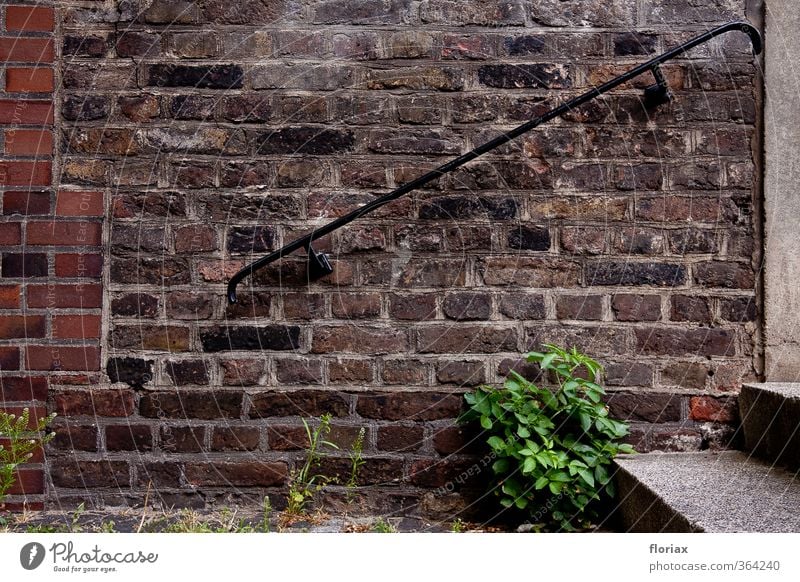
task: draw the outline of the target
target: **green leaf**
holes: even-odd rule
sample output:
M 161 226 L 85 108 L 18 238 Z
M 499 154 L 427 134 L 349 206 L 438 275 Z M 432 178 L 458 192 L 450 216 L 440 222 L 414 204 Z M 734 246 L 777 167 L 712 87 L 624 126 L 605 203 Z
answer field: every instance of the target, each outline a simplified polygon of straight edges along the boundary
M 510 467 L 510 463 L 508 459 L 504 458 L 503 459 L 499 459 L 494 462 L 492 466 L 493 471 L 497 474 L 502 474 L 507 473 Z
M 594 487 L 595 483 L 594 476 L 590 470 L 586 469 L 582 469 L 577 472 L 581 477 L 590 487 Z
M 507 508 L 511 507 L 514 503 L 514 498 L 504 497 L 500 499 L 500 503 L 503 507 Z
M 526 498 L 522 497 L 518 497 L 515 501 L 515 503 L 516 507 L 520 509 L 524 509 L 528 506 L 529 502 Z
M 493 449 L 497 450 L 504 449 L 506 444 L 504 440 L 497 436 L 492 436 L 487 439 L 487 444 Z
M 618 445 L 618 448 L 619 452 L 628 454 L 632 454 L 636 452 L 632 445 L 631 445 L 627 443 L 623 443 Z
M 489 417 L 485 415 L 481 415 L 480 420 L 480 424 L 484 429 L 489 430 L 491 429 L 493 425 L 492 421 Z
M 517 428 L 517 435 L 522 438 L 528 438 L 532 435 L 531 434 L 527 427 L 521 426 Z
M 605 485 L 609 482 L 610 478 L 606 469 L 603 465 L 597 465 L 594 470 L 594 476 L 601 485 Z
M 527 457 L 523 463 L 522 470 L 523 474 L 527 474 L 532 472 L 536 467 L 537 463 L 535 457 Z
M 543 370 L 547 370 L 552 365 L 553 360 L 559 355 L 554 353 L 548 353 L 541 359 L 540 368 Z
M 536 481 L 534 486 L 536 490 L 540 490 L 547 486 L 549 483 L 549 479 L 545 476 L 540 476 Z
M 555 495 L 559 495 L 561 492 L 563 487 L 563 483 L 555 481 L 551 481 L 549 484 L 549 488 L 551 492 Z
M 579 414 L 579 418 L 582 430 L 585 432 L 589 432 L 591 428 L 592 422 L 590 415 L 588 413 L 581 411 Z

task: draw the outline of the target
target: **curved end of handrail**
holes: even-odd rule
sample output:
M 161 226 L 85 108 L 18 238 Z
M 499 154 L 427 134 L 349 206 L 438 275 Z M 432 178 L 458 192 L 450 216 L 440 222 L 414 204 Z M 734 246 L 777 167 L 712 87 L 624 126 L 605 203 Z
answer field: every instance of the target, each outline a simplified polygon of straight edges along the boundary
M 235 304 L 237 301 L 236 288 L 241 279 L 238 277 L 238 273 L 228 282 L 227 289 L 227 299 L 229 304 Z
M 742 32 L 746 33 L 749 37 L 751 42 L 754 55 L 757 55 L 761 53 L 763 49 L 763 43 L 761 35 L 757 29 L 751 24 L 745 21 L 736 23 Z

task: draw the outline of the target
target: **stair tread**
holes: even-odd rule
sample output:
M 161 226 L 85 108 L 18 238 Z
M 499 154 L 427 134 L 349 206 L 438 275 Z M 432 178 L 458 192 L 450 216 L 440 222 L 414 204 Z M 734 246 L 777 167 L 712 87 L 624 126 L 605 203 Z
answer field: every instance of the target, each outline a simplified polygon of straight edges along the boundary
M 765 391 L 776 393 L 788 399 L 800 399 L 800 383 L 792 382 L 766 382 L 764 383 L 746 383 L 743 386 Z
M 636 484 L 634 488 L 626 487 L 625 493 L 630 499 L 621 498 L 621 503 L 640 504 L 649 499 L 645 508 L 637 507 L 627 516 L 646 513 L 651 506 L 667 507 L 655 518 L 666 523 L 662 526 L 647 524 L 644 529 L 663 527 L 664 531 L 682 531 L 679 523 L 686 524 L 685 531 L 730 532 L 800 532 L 800 482 L 795 474 L 739 451 L 689 453 L 654 453 L 618 457 L 616 461 L 624 477 Z M 629 529 L 637 529 L 635 524 L 625 524 Z

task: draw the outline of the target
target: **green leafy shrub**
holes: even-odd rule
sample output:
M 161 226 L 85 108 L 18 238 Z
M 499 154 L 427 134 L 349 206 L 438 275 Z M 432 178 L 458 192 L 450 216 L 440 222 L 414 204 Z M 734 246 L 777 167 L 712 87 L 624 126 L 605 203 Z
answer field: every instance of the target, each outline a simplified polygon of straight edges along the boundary
M 7 493 L 15 481 L 16 468 L 30 459 L 37 448 L 44 445 L 54 437 L 53 433 L 38 435 L 29 429 L 30 415 L 29 409 L 25 408 L 20 416 L 0 411 L 0 438 L 9 440 L 6 445 L 0 444 L 0 504 L 2 504 Z M 37 419 L 35 430 L 41 433 L 56 415 L 52 414 L 46 417 Z
M 615 492 L 609 469 L 612 459 L 619 453 L 633 453 L 632 446 L 617 442 L 628 433 L 628 424 L 608 418 L 608 409 L 602 400 L 605 390 L 595 381 L 603 375 L 603 368 L 599 363 L 573 349 L 569 351 L 547 344 L 545 353 L 533 352 L 526 354 L 527 361 L 538 364 L 544 378 L 549 378 L 553 384 L 552 388 L 538 386 L 512 370 L 501 389 L 483 385 L 464 396 L 469 407 L 461 420 L 478 422 L 495 459 L 491 467 L 497 478 L 494 489 L 503 508 L 515 508 L 545 528 L 571 531 L 589 527 L 598 516 L 598 507 L 603 499 L 614 498 Z

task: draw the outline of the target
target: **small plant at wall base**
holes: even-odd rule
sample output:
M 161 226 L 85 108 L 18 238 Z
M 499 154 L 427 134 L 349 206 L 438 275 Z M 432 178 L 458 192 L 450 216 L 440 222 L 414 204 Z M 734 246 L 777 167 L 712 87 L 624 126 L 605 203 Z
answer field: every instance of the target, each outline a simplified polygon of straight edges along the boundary
M 301 419 L 303 423 L 309 444 L 306 450 L 306 455 L 302 467 L 291 474 L 289 491 L 287 503 L 287 513 L 296 515 L 304 512 L 307 503 L 313 499 L 315 493 L 327 484 L 331 479 L 314 472 L 319 465 L 321 457 L 319 450 L 324 445 L 338 450 L 337 444 L 325 440 L 325 435 L 330 434 L 330 428 L 331 414 L 326 414 L 321 416 L 319 425 L 312 429 L 305 419 Z
M 512 370 L 502 387 L 481 386 L 464 396 L 469 407 L 462 417 L 463 422 L 479 422 L 495 460 L 492 469 L 497 478 L 494 490 L 504 508 L 515 508 L 525 514 L 528 519 L 549 529 L 572 531 L 589 527 L 598 518 L 598 506 L 603 499 L 613 498 L 616 492 L 608 469 L 617 453 L 634 453 L 631 445 L 617 442 L 628 433 L 628 424 L 608 418 L 608 409 L 602 401 L 604 390 L 596 381 L 604 372 L 602 365 L 575 349 L 567 350 L 548 344 L 543 353 L 531 352 L 526 355 L 527 361 L 538 364 L 543 378 L 550 377 L 555 384 L 552 388 L 540 387 Z
M 32 431 L 29 427 L 30 419 L 30 410 L 26 407 L 19 416 L 0 411 L 0 438 L 7 443 L 0 443 L 0 506 L 1 508 L 7 493 L 14 484 L 17 467 L 30 459 L 37 448 L 44 445 L 54 437 L 54 433 L 46 433 L 40 436 L 35 434 L 35 432 L 43 433 L 56 415 L 52 414 L 46 417 L 37 419 L 35 427 Z

